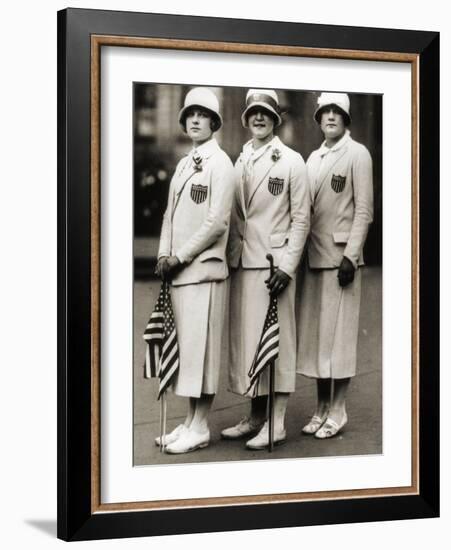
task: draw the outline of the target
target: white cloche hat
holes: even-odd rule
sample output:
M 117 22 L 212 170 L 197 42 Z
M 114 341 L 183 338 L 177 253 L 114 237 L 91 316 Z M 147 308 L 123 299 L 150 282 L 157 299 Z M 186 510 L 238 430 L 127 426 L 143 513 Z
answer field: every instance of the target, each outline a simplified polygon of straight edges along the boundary
M 218 121 L 218 130 L 222 125 L 222 118 L 219 109 L 219 102 L 214 92 L 207 88 L 203 87 L 197 87 L 190 90 L 186 95 L 183 108 L 179 111 L 179 123 L 184 127 L 186 115 L 186 111 L 190 108 L 195 106 L 203 108 L 210 112 Z
M 248 127 L 247 120 L 249 110 L 256 107 L 260 107 L 270 112 L 275 119 L 275 125 L 278 126 L 283 122 L 280 115 L 279 102 L 277 94 L 274 90 L 258 89 L 251 89 L 247 92 L 246 99 L 246 107 L 241 118 L 244 127 Z
M 350 110 L 350 102 L 349 97 L 346 93 L 342 93 L 322 92 L 317 101 L 318 105 L 316 111 L 315 109 L 314 118 L 318 124 L 320 123 L 321 113 L 325 108 L 333 105 L 337 107 L 342 113 L 344 117 L 346 125 L 349 125 L 351 121 Z

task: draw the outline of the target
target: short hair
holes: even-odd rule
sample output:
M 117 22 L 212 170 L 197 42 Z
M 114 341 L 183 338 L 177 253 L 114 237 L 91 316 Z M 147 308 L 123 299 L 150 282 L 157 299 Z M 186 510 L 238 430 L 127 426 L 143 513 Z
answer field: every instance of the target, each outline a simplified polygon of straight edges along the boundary
M 345 126 L 349 126 L 351 122 L 350 116 L 342 109 L 338 106 L 335 104 L 328 104 L 330 105 L 325 105 L 320 109 L 317 112 L 315 116 L 317 123 L 320 124 L 322 115 L 325 111 L 329 110 L 332 108 L 339 114 L 343 117 L 344 122 Z
M 186 134 L 186 119 L 190 114 L 192 112 L 197 109 L 203 111 L 209 115 L 210 119 L 210 128 L 213 133 L 219 130 L 221 126 L 221 122 L 217 114 L 205 107 L 193 105 L 186 109 L 180 122 Z

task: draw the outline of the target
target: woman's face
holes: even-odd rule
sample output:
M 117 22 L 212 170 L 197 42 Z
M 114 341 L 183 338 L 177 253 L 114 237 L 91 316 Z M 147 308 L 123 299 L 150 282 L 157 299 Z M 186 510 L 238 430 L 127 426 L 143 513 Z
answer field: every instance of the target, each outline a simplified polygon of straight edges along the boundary
M 251 110 L 248 116 L 248 126 L 252 134 L 253 138 L 260 140 L 264 140 L 270 137 L 272 137 L 275 123 L 273 117 L 264 109 L 260 109 L 256 108 L 256 109 Z
M 211 138 L 213 132 L 211 128 L 212 118 L 209 112 L 199 107 L 195 107 L 187 112 L 185 123 L 187 134 L 195 144 L 201 144 Z
M 343 116 L 337 107 L 331 106 L 324 109 L 321 114 L 321 124 L 320 122 L 321 129 L 324 134 L 325 138 L 334 141 L 338 141 L 345 133 L 346 128 Z

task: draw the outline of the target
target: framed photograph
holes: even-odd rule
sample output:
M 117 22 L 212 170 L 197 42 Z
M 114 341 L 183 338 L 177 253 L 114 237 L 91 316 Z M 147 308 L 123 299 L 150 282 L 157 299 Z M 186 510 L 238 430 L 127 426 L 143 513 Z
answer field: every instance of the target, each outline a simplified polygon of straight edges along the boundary
M 439 34 L 429 32 L 73 9 L 58 12 L 58 168 L 59 238 L 58 495 L 58 538 L 81 540 L 432 517 L 439 515 L 439 329 L 438 262 Z

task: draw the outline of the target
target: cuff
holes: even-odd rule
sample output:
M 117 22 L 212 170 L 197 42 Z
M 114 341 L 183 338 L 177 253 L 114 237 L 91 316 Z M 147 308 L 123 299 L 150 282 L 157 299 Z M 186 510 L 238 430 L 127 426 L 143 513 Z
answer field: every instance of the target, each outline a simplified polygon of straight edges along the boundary
M 177 252 L 175 255 L 181 264 L 186 264 L 190 263 L 191 260 L 181 252 Z
M 347 256 L 346 251 L 343 255 L 343 257 L 347 258 L 352 264 L 355 270 L 357 270 L 358 266 L 358 262 L 354 261 L 354 259 L 348 255 Z
M 277 265 L 277 268 L 284 272 L 284 273 L 290 277 L 290 279 L 294 279 L 294 272 L 290 269 L 284 263 L 280 263 L 278 267 Z

